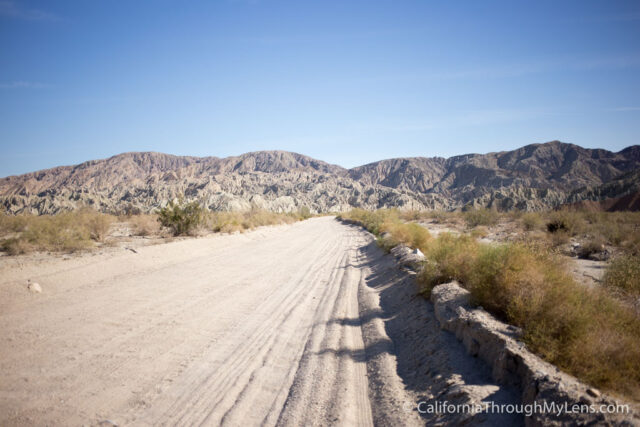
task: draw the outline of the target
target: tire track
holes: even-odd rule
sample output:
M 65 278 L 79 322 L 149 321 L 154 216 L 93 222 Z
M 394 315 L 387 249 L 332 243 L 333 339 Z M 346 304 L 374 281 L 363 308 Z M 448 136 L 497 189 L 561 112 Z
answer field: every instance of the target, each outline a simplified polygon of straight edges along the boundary
M 188 240 L 141 249 L 137 255 L 101 256 L 47 266 L 48 275 L 34 267 L 32 275 L 45 284 L 45 292 L 37 297 L 26 295 L 4 303 L 11 309 L 0 315 L 0 343 L 12 343 L 1 351 L 0 372 L 4 378 L 0 386 L 0 425 L 67 424 L 94 424 L 107 419 L 122 425 L 329 425 L 334 424 L 373 425 L 368 395 L 368 380 L 363 339 L 358 316 L 358 290 L 365 271 L 359 264 L 358 246 L 362 244 L 362 234 L 329 218 L 318 218 L 264 233 L 256 238 L 237 236 Z M 12 280 L 0 281 L 0 286 L 14 286 Z

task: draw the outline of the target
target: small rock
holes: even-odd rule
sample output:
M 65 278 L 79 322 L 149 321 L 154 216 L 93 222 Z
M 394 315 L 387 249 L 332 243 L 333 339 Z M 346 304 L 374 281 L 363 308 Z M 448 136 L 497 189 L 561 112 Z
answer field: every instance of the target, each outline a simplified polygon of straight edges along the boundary
M 600 396 L 600 392 L 597 390 L 593 388 L 589 388 L 588 390 L 587 388 L 587 394 L 588 394 L 593 397 L 597 397 L 596 398 Z
M 41 293 L 42 291 L 42 290 L 41 286 L 37 283 L 29 281 L 28 281 L 27 289 L 33 293 Z

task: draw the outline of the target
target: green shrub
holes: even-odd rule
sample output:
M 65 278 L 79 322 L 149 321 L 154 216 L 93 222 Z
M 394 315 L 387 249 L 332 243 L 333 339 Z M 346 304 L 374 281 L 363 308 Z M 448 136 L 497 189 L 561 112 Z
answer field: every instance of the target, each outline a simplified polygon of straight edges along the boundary
M 197 201 L 189 202 L 180 201 L 172 201 L 165 207 L 160 210 L 158 217 L 158 221 L 165 227 L 171 229 L 174 235 L 182 235 L 192 233 L 202 223 L 203 219 L 204 210 Z

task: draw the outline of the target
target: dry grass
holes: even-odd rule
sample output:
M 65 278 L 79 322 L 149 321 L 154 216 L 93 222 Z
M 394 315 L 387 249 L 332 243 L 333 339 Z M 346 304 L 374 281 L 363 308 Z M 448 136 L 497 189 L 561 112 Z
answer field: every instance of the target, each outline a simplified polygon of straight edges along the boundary
M 246 212 L 212 212 L 208 213 L 204 221 L 207 228 L 216 232 L 232 233 L 233 232 L 242 232 L 262 226 L 283 224 L 287 224 L 306 219 L 312 216 L 307 209 L 302 209 L 294 213 L 278 213 L 257 209 Z
M 114 216 L 106 215 L 87 208 L 71 212 L 66 212 L 55 215 L 49 215 L 37 216 L 31 215 L 9 216 L 4 214 L 0 215 L 0 235 L 11 235 L 0 242 L 0 247 L 10 255 L 14 255 L 37 251 L 72 252 L 91 247 L 95 241 L 102 242 L 107 235 L 110 227 L 114 220 Z
M 491 226 L 497 224 L 500 217 L 499 213 L 495 210 L 483 208 L 484 209 L 475 209 L 464 212 L 463 216 L 466 223 L 469 228 L 473 228 L 479 226 Z
M 473 301 L 498 317 L 523 329 L 523 339 L 531 350 L 562 369 L 595 386 L 624 395 L 636 400 L 640 399 L 640 321 L 630 308 L 600 289 L 593 290 L 576 283 L 560 262 L 542 245 L 528 245 L 524 243 L 513 243 L 490 245 L 479 243 L 473 236 L 444 233 L 435 238 L 427 239 L 420 248 L 426 254 L 428 260 L 419 276 L 419 283 L 426 296 L 434 286 L 456 279 L 471 292 Z M 357 210 L 341 216 L 361 223 L 377 234 L 389 231 L 393 240 L 407 242 L 405 229 L 399 225 L 387 226 L 389 222 L 399 221 L 392 211 L 367 212 Z M 555 234 L 568 235 L 587 223 L 583 217 L 576 218 L 564 213 L 550 215 L 552 220 L 564 224 Z M 637 282 L 639 263 L 635 260 L 625 260 L 621 266 L 623 287 L 633 287 Z
M 538 213 L 529 212 L 522 214 L 519 218 L 523 227 L 527 231 L 532 231 L 541 229 L 543 225 L 543 220 Z
M 413 248 L 425 249 L 431 239 L 430 233 L 423 227 L 415 223 L 406 223 L 401 220 L 401 216 L 407 218 L 406 211 L 404 214 L 394 209 L 371 212 L 360 209 L 355 209 L 349 212 L 339 215 L 339 218 L 357 222 L 362 224 L 369 230 L 378 236 L 378 241 L 381 247 L 388 250 L 399 244 L 405 244 Z
M 625 297 L 635 300 L 640 299 L 640 256 L 636 255 L 622 255 L 614 259 L 608 267 L 603 280 L 604 285 L 615 292 L 620 292 Z

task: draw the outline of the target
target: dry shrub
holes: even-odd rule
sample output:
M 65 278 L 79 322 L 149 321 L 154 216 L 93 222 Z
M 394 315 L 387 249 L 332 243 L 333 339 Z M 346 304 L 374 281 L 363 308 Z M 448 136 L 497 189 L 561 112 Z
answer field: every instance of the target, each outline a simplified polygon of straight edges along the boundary
M 640 319 L 625 305 L 600 289 L 591 289 L 576 283 L 560 262 L 540 242 L 493 245 L 483 244 L 470 236 L 444 233 L 435 238 L 429 238 L 421 248 L 428 259 L 417 279 L 423 295 L 428 296 L 434 286 L 454 280 L 458 281 L 471 292 L 472 300 L 499 318 L 523 329 L 523 339 L 531 350 L 562 369 L 595 386 L 640 400 Z M 344 218 L 359 222 L 375 233 L 388 232 L 394 241 L 410 241 L 406 228 L 397 224 L 397 216 L 388 211 L 369 212 L 358 210 L 341 215 Z M 636 259 L 626 259 L 608 273 L 610 283 L 617 277 L 618 287 L 637 290 L 640 261 Z M 562 218 L 567 230 L 552 235 L 567 235 L 578 228 L 572 218 Z
M 0 236 L 4 235 L 23 231 L 27 224 L 29 216 L 27 215 L 17 215 L 15 216 L 6 214 L 5 212 L 0 212 Z
M 533 212 L 523 213 L 520 219 L 521 223 L 526 231 L 532 231 L 540 229 L 542 227 L 543 221 L 541 215 L 538 213 Z
M 1 246 L 3 250 L 10 254 L 18 254 L 41 250 L 71 252 L 92 246 L 92 241 L 104 241 L 108 233 L 110 225 L 115 219 L 110 215 L 100 213 L 89 208 L 84 208 L 76 211 L 64 212 L 54 215 L 22 215 L 11 218 L 2 218 L 3 230 L 11 230 L 17 235 L 2 241 Z
M 358 222 L 373 233 L 379 237 L 379 242 L 383 249 L 388 250 L 399 244 L 404 244 L 414 248 L 418 248 L 423 251 L 427 248 L 431 236 L 428 230 L 416 223 L 406 223 L 401 221 L 402 215 L 407 215 L 401 213 L 394 209 L 390 210 L 367 211 L 360 209 L 355 209 L 339 216 L 340 218 Z M 381 235 L 385 235 L 384 239 Z
M 429 260 L 419 277 L 423 293 L 428 295 L 433 286 L 456 279 L 471 292 L 472 300 L 499 318 L 524 329 L 523 339 L 531 350 L 539 354 L 548 361 L 591 384 L 638 398 L 640 379 L 640 321 L 627 307 L 603 292 L 589 289 L 576 283 L 561 265 L 545 251 L 538 251 L 521 244 L 489 245 L 478 243 L 465 236 L 442 235 L 435 239 L 427 254 Z
M 108 234 L 111 226 L 115 219 L 112 215 L 103 214 L 90 209 L 81 209 L 77 214 L 78 218 L 77 218 L 88 231 L 91 239 L 103 243 Z
M 443 233 L 433 240 L 429 246 L 424 252 L 429 261 L 421 272 L 418 277 L 418 281 L 421 286 L 421 291 L 428 296 L 434 286 L 454 280 L 458 280 L 464 282 L 469 275 L 477 254 L 479 246 L 477 240 L 467 235 L 462 235 L 458 236 L 450 233 Z
M 18 238 L 13 237 L 0 241 L 0 251 L 6 252 L 9 255 L 18 255 L 27 253 L 31 251 L 31 247 L 25 240 Z
M 547 230 L 551 233 L 564 232 L 571 236 L 573 236 L 581 232 L 584 228 L 584 221 L 581 215 L 577 212 L 565 210 L 561 210 L 553 212 L 549 215 L 549 219 L 547 223 Z
M 551 233 L 549 237 L 550 239 L 550 243 L 551 247 L 556 248 L 569 242 L 570 238 L 570 236 L 568 232 L 564 231 L 558 231 Z
M 482 225 L 483 226 L 490 226 L 495 225 L 499 219 L 499 214 L 495 210 L 483 208 L 481 209 L 475 209 L 464 212 L 463 216 L 468 227 L 471 228 Z
M 253 209 L 247 212 L 210 212 L 207 216 L 206 221 L 207 227 L 216 232 L 230 233 L 237 232 L 241 232 L 262 226 L 292 223 L 296 221 L 307 219 L 312 216 L 309 210 L 303 207 L 298 212 L 292 213 L 277 213 L 259 209 Z
M 487 228 L 483 226 L 478 226 L 470 231 L 470 235 L 475 238 L 484 238 L 488 236 L 489 232 Z
M 158 220 L 158 216 L 154 214 L 141 214 L 137 215 L 131 216 L 128 220 L 131 230 L 134 235 L 141 236 L 149 236 L 159 234 L 160 230 L 160 224 Z
M 624 295 L 635 299 L 640 298 L 640 256 L 634 255 L 623 255 L 613 259 L 606 271 L 603 282 L 606 287 L 616 292 L 620 292 Z

